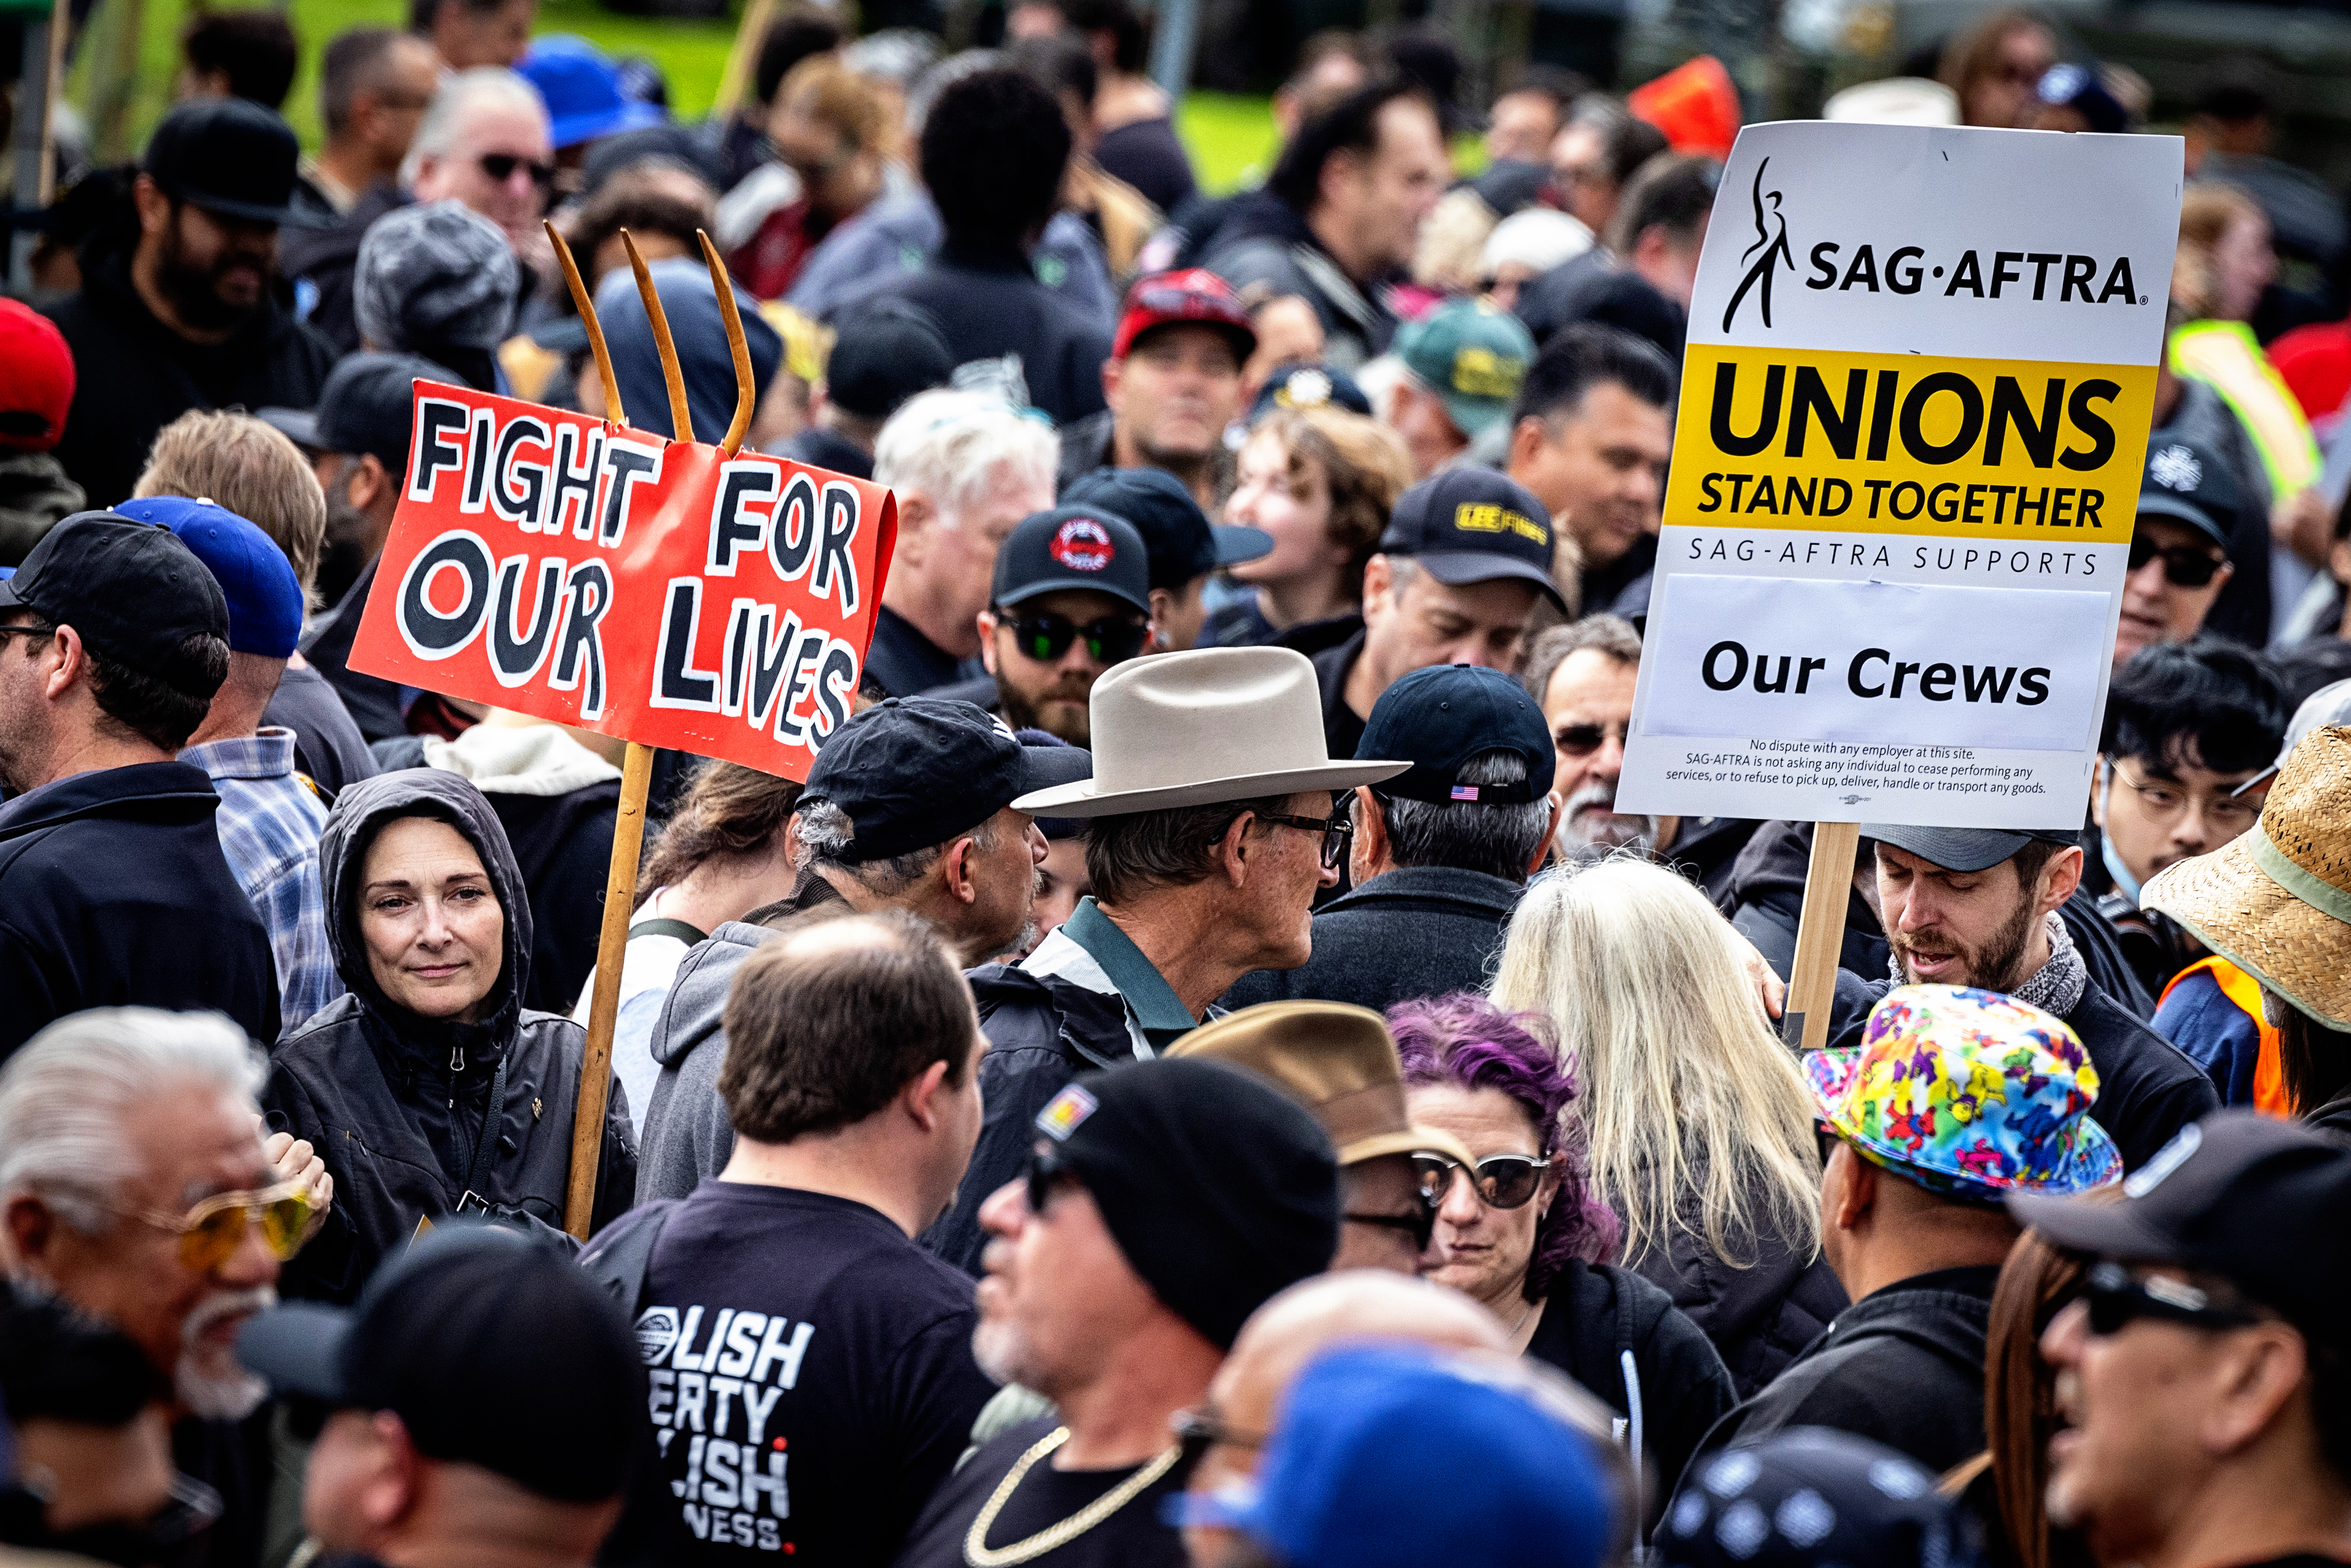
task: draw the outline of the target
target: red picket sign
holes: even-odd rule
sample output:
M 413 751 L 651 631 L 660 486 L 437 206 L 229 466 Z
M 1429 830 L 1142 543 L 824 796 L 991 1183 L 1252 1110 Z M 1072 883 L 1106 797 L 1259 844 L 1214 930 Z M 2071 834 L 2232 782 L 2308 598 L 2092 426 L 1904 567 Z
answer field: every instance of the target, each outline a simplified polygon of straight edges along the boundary
M 869 482 L 749 452 L 728 459 L 715 445 L 675 442 L 591 418 L 459 387 L 418 381 L 405 486 L 350 659 L 354 670 L 637 742 L 730 760 L 789 779 L 805 779 L 820 743 L 850 716 L 894 543 L 897 513 L 891 492 Z

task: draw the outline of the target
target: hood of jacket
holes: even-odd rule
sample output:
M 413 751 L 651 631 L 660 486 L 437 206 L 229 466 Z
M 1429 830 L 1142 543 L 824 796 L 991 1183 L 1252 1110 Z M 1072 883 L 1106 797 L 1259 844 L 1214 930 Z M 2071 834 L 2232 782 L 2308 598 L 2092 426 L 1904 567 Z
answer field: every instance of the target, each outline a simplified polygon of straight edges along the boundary
M 705 942 L 692 949 L 675 978 L 653 1032 L 650 1050 L 656 1064 L 665 1068 L 684 1059 L 701 1044 L 723 1036 L 723 1010 L 736 971 L 751 952 L 775 934 L 769 927 L 730 920 L 718 925 Z
M 421 753 L 425 766 L 460 774 L 473 781 L 483 793 L 557 796 L 620 778 L 621 771 L 559 727 L 544 724 L 516 726 L 489 722 L 471 727 L 452 741 L 436 737 L 421 737 Z
M 478 787 L 458 774 L 437 768 L 413 768 L 379 775 L 343 790 L 320 833 L 319 863 L 330 953 L 340 975 L 392 1057 L 442 1068 L 452 1050 L 463 1051 L 470 1061 L 493 1064 L 514 1039 L 519 1021 L 533 937 L 533 920 L 522 876 L 500 821 Z M 414 815 L 443 821 L 455 828 L 478 853 L 504 915 L 502 966 L 483 1019 L 472 1025 L 424 1018 L 391 1000 L 375 980 L 359 925 L 360 879 L 366 850 L 392 821 Z

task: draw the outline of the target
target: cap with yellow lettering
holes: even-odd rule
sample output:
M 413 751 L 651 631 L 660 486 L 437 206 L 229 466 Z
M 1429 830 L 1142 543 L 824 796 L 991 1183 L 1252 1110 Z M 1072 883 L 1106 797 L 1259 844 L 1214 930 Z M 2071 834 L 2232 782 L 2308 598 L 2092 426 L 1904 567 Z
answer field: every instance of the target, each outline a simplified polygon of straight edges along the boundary
M 1552 535 L 1549 513 L 1529 491 L 1496 470 L 1465 467 L 1443 470 L 1406 490 L 1397 501 L 1378 548 L 1381 555 L 1412 558 L 1437 581 L 1455 587 L 1503 579 L 1520 579 L 1536 586 L 1564 614 L 1572 614 L 1552 580 Z
M 1536 348 L 1527 328 L 1514 316 L 1475 299 L 1457 299 L 1442 305 L 1420 320 L 1405 325 L 1395 335 L 1394 350 L 1416 379 L 1438 395 L 1464 437 L 1474 439 L 1508 415 Z

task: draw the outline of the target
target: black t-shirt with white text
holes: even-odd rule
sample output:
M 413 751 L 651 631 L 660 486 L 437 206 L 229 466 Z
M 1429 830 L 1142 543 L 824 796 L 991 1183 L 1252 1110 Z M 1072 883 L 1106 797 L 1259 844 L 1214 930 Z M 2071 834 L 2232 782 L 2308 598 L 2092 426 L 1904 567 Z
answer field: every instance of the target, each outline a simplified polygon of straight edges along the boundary
M 888 1563 L 922 1506 L 966 1446 L 974 1418 L 995 1390 L 970 1356 L 976 1315 L 971 1278 L 930 1256 L 879 1211 L 843 1197 L 710 1179 L 670 1210 L 652 1258 L 634 1331 L 646 1368 L 655 1457 L 637 1476 L 622 1521 L 601 1558 L 607 1563 L 755 1564 L 811 1568 Z M 643 1209 L 614 1226 L 644 1223 Z
M 1021 1456 L 1059 1425 L 1059 1416 L 1048 1416 L 1008 1429 L 982 1448 L 940 1487 L 908 1537 L 895 1568 L 968 1568 L 965 1542 L 974 1521 Z M 1179 1530 L 1161 1518 L 1166 1498 L 1184 1490 L 1189 1467 L 1179 1463 L 1099 1523 L 1056 1549 L 1027 1560 L 1022 1568 L 1185 1568 L 1186 1559 Z M 1056 1471 L 1050 1455 L 1033 1463 L 991 1521 L 982 1545 L 997 1552 L 1013 1546 L 1072 1517 L 1134 1475 L 1139 1467 L 1111 1470 Z

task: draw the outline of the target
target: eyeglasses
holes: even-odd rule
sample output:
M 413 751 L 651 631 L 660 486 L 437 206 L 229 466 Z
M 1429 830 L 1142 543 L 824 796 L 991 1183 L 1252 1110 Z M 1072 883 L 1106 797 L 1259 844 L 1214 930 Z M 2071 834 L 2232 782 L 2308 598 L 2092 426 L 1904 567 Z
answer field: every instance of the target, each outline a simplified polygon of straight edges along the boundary
M 1073 1174 L 1056 1150 L 1041 1144 L 1031 1150 L 1023 1173 L 1026 1200 L 1030 1214 L 1041 1216 L 1046 1212 L 1056 1183 L 1063 1175 Z
M 2109 1261 L 2095 1264 L 2087 1274 L 2084 1297 L 2088 1308 L 2088 1331 L 2097 1338 L 2116 1334 L 2135 1320 L 2149 1318 L 2211 1330 L 2247 1326 L 2261 1320 L 2255 1312 L 2214 1305 L 2208 1291 L 2166 1277 L 2135 1278 L 2124 1265 Z
M 1553 734 L 1555 748 L 1561 755 L 1580 758 L 1596 753 L 1612 735 L 1621 746 L 1628 739 L 1629 726 L 1628 722 L 1607 727 L 1594 722 L 1561 726 Z
M 505 153 L 488 153 L 478 156 L 477 163 L 485 174 L 493 181 L 503 183 L 509 180 L 518 168 L 527 168 L 535 185 L 544 193 L 553 191 L 558 172 L 556 165 L 526 159 L 518 155 Z
M 1171 1416 L 1169 1426 L 1180 1447 L 1183 1462 L 1194 1462 L 1211 1447 L 1227 1447 L 1253 1451 L 1261 1449 L 1269 1439 L 1265 1436 L 1239 1431 L 1225 1425 L 1220 1419 L 1204 1411 L 1182 1410 Z
M 327 1211 L 315 1205 L 300 1183 L 291 1181 L 263 1189 L 224 1193 L 201 1201 L 182 1215 L 149 1210 L 120 1211 L 147 1224 L 179 1236 L 181 1262 L 193 1272 L 209 1274 L 229 1260 L 245 1241 L 249 1228 L 258 1226 L 262 1240 L 274 1258 L 282 1262 L 292 1259 L 316 1232 Z
M 2117 765 L 2110 764 L 2115 779 L 2136 794 L 2149 815 L 2162 821 L 2176 818 L 2190 805 L 2193 798 L 2188 789 L 2173 781 L 2134 779 Z M 2234 836 L 2249 829 L 2261 814 L 2262 800 L 2222 793 L 2207 800 L 2204 810 L 2219 829 Z
M 35 639 L 53 635 L 57 628 L 38 625 L 8 625 L 0 627 L 0 639 L 20 634 Z
M 1089 655 L 1099 664 L 1114 664 L 1140 655 L 1148 633 L 1147 621 L 1107 617 L 1081 625 L 1056 613 L 1007 616 L 1003 622 L 1013 632 L 1021 653 L 1042 663 L 1059 661 L 1076 639 L 1083 637 Z
M 1260 821 L 1322 835 L 1321 863 L 1325 870 L 1336 868 L 1344 859 L 1353 829 L 1352 821 L 1337 813 L 1326 820 L 1260 811 L 1256 813 Z
M 2208 585 L 2225 563 L 2225 559 L 2186 545 L 2160 549 L 2146 538 L 2134 538 L 2128 548 L 2128 570 L 2135 573 L 2159 555 L 2163 559 L 2165 578 L 2173 587 L 2199 588 Z
M 1469 1168 L 1440 1154 L 1422 1150 L 1412 1156 L 1426 1201 L 1440 1204 L 1451 1189 L 1455 1172 L 1469 1175 L 1472 1189 L 1488 1207 L 1507 1210 L 1523 1207 L 1535 1197 L 1551 1159 L 1512 1155 L 1485 1156 Z

